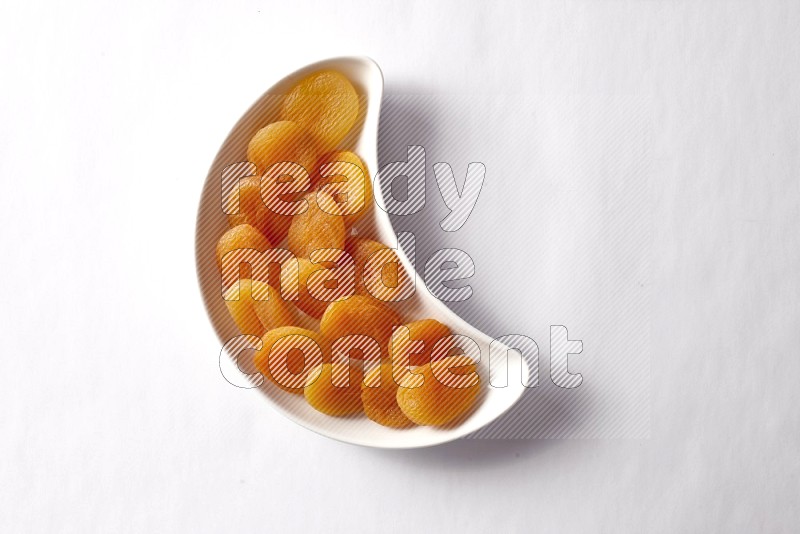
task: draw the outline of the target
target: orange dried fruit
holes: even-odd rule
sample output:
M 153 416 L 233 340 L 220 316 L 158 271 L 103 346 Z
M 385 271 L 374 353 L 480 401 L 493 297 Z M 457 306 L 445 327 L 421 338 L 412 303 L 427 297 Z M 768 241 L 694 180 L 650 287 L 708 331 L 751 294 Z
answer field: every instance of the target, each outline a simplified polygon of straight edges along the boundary
M 256 314 L 263 326 L 265 331 L 286 326 L 294 326 L 298 323 L 294 305 L 290 302 L 284 300 L 278 290 L 263 282 L 253 280 L 252 284 L 254 289 L 252 306 Z
M 226 305 L 231 316 L 242 334 L 248 334 L 260 336 L 267 330 L 281 326 L 292 325 L 296 321 L 292 305 L 282 300 L 277 291 L 267 284 L 257 280 L 243 279 L 226 290 L 224 297 Z M 238 289 L 238 299 L 234 300 Z
M 241 334 L 261 336 L 264 332 L 264 328 L 256 313 L 253 305 L 254 301 L 252 297 L 252 281 L 249 279 L 243 279 L 226 290 L 224 296 L 225 303 L 232 318 L 236 324 Z M 235 297 L 238 290 L 238 298 Z
M 345 138 L 355 124 L 359 113 L 359 97 L 351 82 L 341 73 L 331 70 L 322 70 L 313 73 L 300 80 L 289 92 L 283 100 L 280 113 L 282 118 L 291 121 L 297 122 L 308 130 L 325 150 L 332 150 Z
M 346 298 L 352 295 L 352 284 L 336 284 L 337 279 L 332 280 L 330 284 L 324 274 L 330 268 L 335 268 L 334 262 L 326 262 L 314 263 L 305 258 L 297 258 L 297 261 L 289 260 L 283 263 L 281 267 L 281 274 L 282 284 L 287 285 L 292 283 L 295 278 L 298 283 L 298 300 L 294 302 L 297 308 L 316 319 L 320 319 L 331 301 L 341 298 Z M 327 289 L 329 285 L 335 285 L 330 292 Z M 317 281 L 322 275 L 324 282 Z M 321 293 L 320 289 L 324 289 L 327 295 Z
M 243 249 L 254 249 L 259 251 L 263 251 L 271 248 L 271 243 L 265 236 L 254 227 L 248 224 L 240 224 L 226 231 L 222 236 L 218 242 L 216 250 L 218 266 L 221 266 L 224 255 L 232 250 Z
M 400 262 L 395 250 L 382 243 L 367 238 L 349 237 L 346 242 L 346 250 L 351 256 L 355 264 L 355 294 L 373 296 L 385 302 L 394 301 L 399 295 L 408 293 L 409 289 L 413 292 L 414 283 Z M 374 269 L 380 269 L 380 276 L 374 271 Z
M 430 362 L 431 352 L 439 340 L 450 335 L 451 331 L 447 326 L 433 319 L 424 319 L 405 324 L 406 332 L 401 327 L 395 330 L 389 344 L 389 350 L 393 361 L 402 362 L 406 360 L 412 366 L 419 366 Z
M 417 368 L 402 379 L 397 390 L 397 403 L 401 410 L 410 420 L 419 425 L 441 426 L 453 422 L 470 411 L 475 405 L 480 388 L 480 380 L 474 360 L 466 356 L 460 355 L 443 358 Z M 417 385 L 420 377 L 424 380 L 422 385 Z
M 391 363 L 385 362 L 368 372 L 365 377 L 361 390 L 361 398 L 364 411 L 368 418 L 384 426 L 396 428 L 407 428 L 415 425 L 402 411 L 397 402 L 397 392 L 398 386 L 393 376 Z
M 340 208 L 345 224 L 348 228 L 372 209 L 374 202 L 372 185 L 368 169 L 361 159 L 355 153 L 348 151 L 337 151 L 326 154 L 318 161 L 313 181 L 315 187 L 319 190 L 329 193 Z
M 387 245 L 367 238 L 349 237 L 346 242 L 346 250 L 351 256 L 355 265 L 355 290 L 356 294 L 365 295 L 370 295 L 366 289 L 363 280 L 363 271 L 369 257 L 375 252 L 379 250 L 388 249 Z
M 329 194 L 322 192 L 311 192 L 302 197 L 308 202 L 308 207 L 304 212 L 293 216 L 288 233 L 288 249 L 299 258 L 309 258 L 313 251 L 323 249 L 344 249 L 344 245 L 346 232 L 344 223 L 337 206 Z
M 327 345 L 318 333 L 303 328 L 292 326 L 284 326 L 267 331 L 262 337 L 263 347 L 254 354 L 254 366 L 263 374 L 265 378 L 285 391 L 296 394 L 302 394 L 306 383 L 309 379 L 313 379 L 317 367 L 325 361 L 330 361 Z
M 321 364 L 311 375 L 319 375 L 304 388 L 304 394 L 307 401 L 314 409 L 331 416 L 343 416 L 352 415 L 363 411 L 361 399 L 361 386 L 363 379 L 363 371 L 361 362 L 350 362 L 346 364 L 342 362 Z
M 356 295 L 344 300 L 333 302 L 327 308 L 320 321 L 320 329 L 322 334 L 329 343 L 333 343 L 338 339 L 348 335 L 355 334 L 365 335 L 377 341 L 385 358 L 389 339 L 395 326 L 402 324 L 402 319 L 394 310 L 382 302 L 367 296 Z
M 262 176 L 273 164 L 289 162 L 298 164 L 303 167 L 309 176 L 315 172 L 314 167 L 318 158 L 318 147 L 312 136 L 301 125 L 291 121 L 280 121 L 268 125 L 257 132 L 249 142 L 247 150 L 248 160 L 256 165 L 258 171 Z
M 292 219 L 291 215 L 283 215 L 268 208 L 262 199 L 260 181 L 257 175 L 240 179 L 238 187 L 233 190 L 227 201 L 226 208 L 227 212 L 236 211 L 228 215 L 229 224 L 233 227 L 244 224 L 249 224 L 257 229 L 273 244 L 277 245 L 285 238 Z M 233 210 L 237 194 L 238 196 L 238 210 Z

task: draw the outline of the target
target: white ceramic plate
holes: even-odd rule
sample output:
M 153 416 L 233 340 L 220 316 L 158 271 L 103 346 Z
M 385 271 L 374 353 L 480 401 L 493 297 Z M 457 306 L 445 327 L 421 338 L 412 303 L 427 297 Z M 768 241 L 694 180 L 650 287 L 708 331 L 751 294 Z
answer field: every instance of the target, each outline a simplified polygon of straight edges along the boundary
M 249 109 L 232 130 L 213 162 L 202 193 L 197 222 L 196 255 L 199 281 L 205 304 L 215 330 L 223 343 L 240 334 L 229 315 L 221 295 L 221 279 L 216 267 L 215 250 L 217 240 L 228 227 L 227 219 L 221 208 L 221 174 L 228 165 L 246 161 L 246 148 L 249 140 L 257 130 L 276 120 L 278 97 L 286 93 L 294 83 L 309 73 L 321 69 L 334 69 L 347 76 L 363 99 L 363 110 L 357 127 L 360 132 L 354 148 L 368 168 L 370 176 L 374 178 L 377 172 L 377 141 L 379 113 L 383 90 L 383 78 L 380 68 L 372 59 L 360 57 L 344 57 L 321 61 L 294 72 L 274 85 Z M 476 341 L 481 350 L 481 359 L 478 369 L 484 383 L 478 406 L 458 426 L 445 428 L 421 427 L 399 430 L 381 426 L 364 417 L 338 418 L 327 416 L 312 409 L 301 395 L 293 395 L 280 390 L 267 382 L 258 388 L 276 409 L 293 421 L 320 434 L 349 443 L 382 448 L 410 448 L 430 446 L 454 440 L 475 431 L 499 417 L 515 403 L 525 389 L 521 383 L 528 381 L 528 369 L 517 352 L 503 349 L 496 353 L 508 358 L 508 378 L 506 387 L 494 387 L 489 384 L 489 347 L 492 339 L 470 326 L 431 294 L 417 274 L 415 295 L 403 310 L 408 320 L 434 318 L 447 325 L 454 333 L 463 334 Z M 395 247 L 397 240 L 387 213 L 380 209 L 372 209 L 372 217 L 368 214 L 356 226 L 356 231 L 375 235 L 375 239 Z M 401 249 L 397 254 L 409 274 L 415 270 Z M 382 203 L 382 191 L 376 183 L 375 199 Z M 319 324 L 305 316 L 306 325 L 314 329 Z M 505 374 L 506 367 L 492 368 L 492 372 Z

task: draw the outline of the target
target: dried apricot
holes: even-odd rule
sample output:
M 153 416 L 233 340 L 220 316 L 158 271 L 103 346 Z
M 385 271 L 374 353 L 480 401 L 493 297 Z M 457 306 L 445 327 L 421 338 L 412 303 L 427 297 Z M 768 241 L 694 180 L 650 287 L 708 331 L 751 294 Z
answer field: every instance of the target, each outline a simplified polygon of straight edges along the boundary
M 242 334 L 261 336 L 265 330 L 255 311 L 253 304 L 254 300 L 251 295 L 252 293 L 252 281 L 249 279 L 242 279 L 236 284 L 227 289 L 224 295 L 225 303 L 232 318 Z M 238 290 L 238 298 L 233 300 L 236 296 Z
M 281 278 L 284 284 L 288 284 L 296 279 L 298 283 L 298 300 L 293 303 L 301 310 L 315 319 L 320 319 L 328 306 L 331 302 L 340 298 L 347 298 L 353 294 L 352 281 L 348 284 L 344 279 L 340 285 L 334 275 L 329 285 L 328 280 L 327 274 L 337 270 L 336 262 L 326 262 L 314 263 L 305 258 L 297 258 L 296 262 L 292 260 L 285 261 L 281 267 Z M 351 271 L 350 278 L 354 276 Z M 320 282 L 320 278 L 325 281 Z M 330 284 L 335 286 L 330 288 Z
M 299 258 L 309 258 L 313 251 L 323 249 L 344 249 L 345 235 L 345 228 L 342 216 L 339 213 L 337 206 L 328 193 L 322 192 L 311 192 L 302 197 L 308 202 L 308 207 L 304 212 L 293 216 L 288 233 L 288 249 Z
M 304 394 L 307 401 L 312 407 L 321 412 L 333 416 L 346 416 L 364 411 L 361 400 L 361 386 L 363 379 L 363 371 L 361 362 L 350 362 L 346 364 L 341 362 L 321 364 L 311 375 L 319 374 L 316 379 L 306 385 L 304 389 Z
M 224 297 L 226 305 L 231 316 L 242 334 L 248 334 L 260 336 L 268 329 L 295 324 L 295 317 L 292 305 L 282 300 L 277 291 L 267 284 L 256 280 L 243 279 L 226 290 Z M 238 290 L 238 298 L 235 297 Z
M 384 426 L 396 428 L 407 428 L 415 425 L 402 411 L 397 402 L 397 392 L 398 386 L 393 376 L 391 363 L 386 362 L 368 372 L 365 377 L 361 390 L 361 398 L 364 411 L 368 418 Z
M 263 251 L 272 247 L 268 239 L 254 227 L 248 224 L 241 224 L 227 230 L 222 236 L 218 242 L 216 250 L 218 265 L 221 265 L 223 256 L 227 253 L 233 250 L 247 248 Z
M 385 302 L 393 302 L 407 299 L 415 292 L 415 283 L 403 266 L 395 250 L 382 243 L 370 239 L 351 237 L 346 242 L 346 249 L 354 260 L 356 273 L 355 278 L 355 294 L 372 296 Z
M 389 348 L 390 354 L 394 362 L 405 362 L 413 366 L 419 366 L 429 362 L 432 350 L 437 341 L 451 334 L 450 329 L 438 321 L 431 319 L 425 319 L 416 321 L 403 325 L 407 330 L 400 328 L 395 330 L 390 341 Z
M 285 391 L 296 394 L 302 394 L 307 380 L 313 379 L 318 366 L 325 361 L 329 361 L 329 354 L 327 345 L 318 333 L 303 328 L 291 326 L 286 326 L 270 330 L 262 336 L 263 347 L 254 354 L 254 365 L 267 379 Z
M 268 168 L 277 163 L 288 162 L 296 163 L 302 166 L 310 176 L 314 171 L 314 166 L 318 157 L 318 148 L 313 138 L 301 125 L 291 121 L 280 121 L 268 125 L 257 132 L 249 142 L 247 152 L 248 160 L 256 165 L 259 173 L 263 174 Z
M 284 239 L 291 223 L 292 216 L 277 213 L 267 207 L 262 199 L 260 181 L 257 175 L 240 179 L 238 188 L 234 189 L 227 201 L 227 211 L 236 211 L 228 216 L 229 224 L 233 227 L 244 224 L 248 224 L 259 230 L 271 243 L 276 245 Z M 232 210 L 237 194 L 238 196 L 238 210 Z
M 324 149 L 330 150 L 336 147 L 345 137 L 355 124 L 359 111 L 359 98 L 351 82 L 341 73 L 331 70 L 321 70 L 308 75 L 297 83 L 284 98 L 281 110 L 281 117 L 286 120 L 295 121 L 307 129 L 318 141 Z
M 309 294 L 307 284 L 309 275 L 318 270 L 326 268 L 320 264 L 316 264 L 305 258 L 297 258 L 296 262 L 292 260 L 283 263 L 281 267 L 281 276 L 282 280 L 286 280 L 292 277 L 297 277 L 298 285 L 298 300 L 294 303 L 300 310 L 317 319 L 321 317 L 329 303 L 315 298 Z
M 404 414 L 416 424 L 439 426 L 453 422 L 470 411 L 476 402 L 480 388 L 480 380 L 474 360 L 463 355 L 447 357 L 419 367 L 401 380 L 397 392 L 397 403 Z M 424 379 L 422 385 L 414 387 L 420 376 Z
M 318 190 L 328 192 L 339 206 L 345 223 L 348 228 L 372 209 L 374 202 L 372 184 L 367 167 L 355 153 L 348 151 L 339 151 L 326 154 L 317 162 L 317 171 L 314 175 L 313 183 Z
M 256 314 L 263 326 L 265 331 L 285 326 L 293 326 L 297 325 L 297 318 L 294 306 L 291 302 L 284 301 L 279 291 L 266 283 L 255 280 L 253 282 L 253 308 Z
M 389 340 L 391 336 L 393 327 L 402 324 L 400 316 L 388 306 L 380 301 L 363 295 L 356 295 L 345 300 L 334 302 L 330 304 L 321 318 L 320 329 L 323 336 L 331 343 L 342 337 L 353 334 L 359 334 L 368 336 L 377 341 L 385 357 Z
M 363 281 L 363 271 L 369 257 L 375 252 L 379 250 L 388 249 L 388 246 L 376 241 L 370 239 L 354 237 L 349 237 L 346 242 L 346 250 L 351 256 L 355 264 L 355 293 L 362 295 L 369 295 Z

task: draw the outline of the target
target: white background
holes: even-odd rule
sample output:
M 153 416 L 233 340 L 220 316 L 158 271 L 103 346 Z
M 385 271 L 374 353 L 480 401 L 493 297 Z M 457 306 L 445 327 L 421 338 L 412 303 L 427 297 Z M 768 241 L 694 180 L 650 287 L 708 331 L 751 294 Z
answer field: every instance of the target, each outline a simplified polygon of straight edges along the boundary
M 1 274 L 0 343 L 0 531 L 368 531 L 790 532 L 800 520 L 800 420 L 798 413 L 800 258 L 800 5 L 796 2 L 576 2 L 410 3 L 340 2 L 220 3 L 3 4 L 0 10 L 0 176 Z M 492 441 L 470 440 L 423 451 L 385 452 L 344 445 L 312 434 L 274 413 L 261 396 L 234 389 L 221 378 L 216 362 L 218 344 L 203 309 L 194 274 L 193 241 L 196 205 L 209 164 L 231 126 L 263 90 L 285 74 L 310 61 L 346 53 L 374 56 L 386 74 L 388 92 L 646 95 L 652 103 L 652 271 L 650 279 L 651 413 L 649 439 Z M 509 285 L 481 285 L 486 312 L 512 318 L 508 330 L 524 328 L 532 302 Z M 488 195 L 478 202 L 484 212 L 518 212 L 536 186 L 529 176 L 505 176 L 518 195 Z M 510 247 L 522 239 L 519 214 L 498 233 L 499 247 Z M 465 227 L 462 242 L 480 238 L 479 229 Z

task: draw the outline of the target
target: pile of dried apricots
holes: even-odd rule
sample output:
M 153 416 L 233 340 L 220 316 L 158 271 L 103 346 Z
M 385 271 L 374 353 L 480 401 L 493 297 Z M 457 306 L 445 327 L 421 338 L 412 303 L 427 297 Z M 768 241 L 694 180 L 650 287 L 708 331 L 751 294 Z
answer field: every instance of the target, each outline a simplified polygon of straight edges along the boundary
M 281 265 L 278 280 L 242 277 L 223 295 L 231 316 L 242 334 L 259 336 L 263 342 L 252 358 L 254 366 L 271 384 L 291 394 L 302 394 L 312 408 L 331 416 L 353 416 L 362 413 L 375 422 L 392 428 L 455 424 L 476 405 L 481 383 L 475 362 L 458 349 L 449 328 L 432 318 L 407 322 L 391 300 L 392 272 L 381 266 L 395 265 L 394 282 L 406 275 L 393 250 L 385 244 L 350 232 L 355 222 L 368 213 L 373 203 L 372 183 L 362 159 L 350 149 L 349 137 L 356 133 L 362 102 L 347 76 L 332 70 L 318 70 L 301 79 L 282 98 L 277 121 L 260 128 L 248 142 L 247 159 L 256 166 L 258 175 L 242 178 L 228 200 L 230 228 L 218 239 L 217 258 L 220 269 L 229 264 L 239 272 L 238 260 L 229 261 L 232 253 L 242 250 L 268 251 L 274 247 L 292 252 Z M 288 300 L 283 293 L 284 282 L 296 282 L 297 294 Z M 316 331 L 301 327 L 301 313 L 314 319 Z M 338 268 L 350 269 L 350 277 L 336 278 L 330 274 Z

